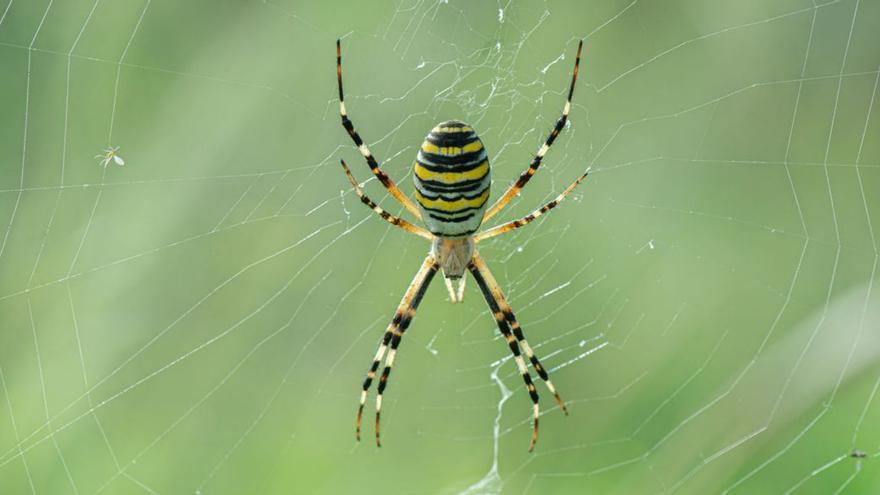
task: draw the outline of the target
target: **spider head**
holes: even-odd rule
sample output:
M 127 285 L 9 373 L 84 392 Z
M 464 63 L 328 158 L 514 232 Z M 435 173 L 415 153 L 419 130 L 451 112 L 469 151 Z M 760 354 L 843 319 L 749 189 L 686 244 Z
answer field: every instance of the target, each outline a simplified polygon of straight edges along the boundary
M 440 265 L 443 271 L 444 277 L 448 279 L 456 279 L 461 278 L 472 258 L 475 244 L 471 236 L 457 238 L 439 237 L 435 238 L 432 244 L 432 254 Z

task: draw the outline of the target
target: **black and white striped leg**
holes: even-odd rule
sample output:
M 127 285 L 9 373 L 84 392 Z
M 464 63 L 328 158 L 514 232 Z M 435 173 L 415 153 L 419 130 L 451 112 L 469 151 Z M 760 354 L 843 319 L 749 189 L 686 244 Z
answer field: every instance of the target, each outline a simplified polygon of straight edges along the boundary
M 408 309 L 404 314 L 399 326 L 395 331 L 391 339 L 390 348 L 377 389 L 376 407 L 375 428 L 376 442 L 377 446 L 381 446 L 380 435 L 380 419 L 383 394 L 388 382 L 388 380 L 398 348 L 402 340 L 403 335 L 406 331 L 415 315 L 417 309 L 431 281 L 438 270 L 439 266 L 429 255 L 432 263 L 424 277 L 424 281 L 419 286 L 413 297 Z
M 475 252 L 472 263 L 482 275 L 492 295 L 504 316 L 507 323 L 511 328 L 514 336 L 517 340 L 536 371 L 554 397 L 565 415 L 568 415 L 567 407 L 556 390 L 550 379 L 549 374 L 542 364 L 525 338 L 522 329 L 517 321 L 511 308 L 494 277 L 489 270 L 479 253 Z
M 396 199 L 408 210 L 419 219 L 421 219 L 421 213 L 408 197 L 403 193 L 389 176 L 382 170 L 366 145 L 355 129 L 353 123 L 348 116 L 344 101 L 344 96 L 342 78 L 341 51 L 341 43 L 338 38 L 336 43 L 337 55 L 337 67 L 338 89 L 341 121 L 343 126 L 365 159 L 372 172 L 383 185 L 392 195 Z
M 340 161 L 345 173 L 353 187 L 361 202 L 378 214 L 382 219 L 408 232 L 419 236 L 432 241 L 434 237 L 430 232 L 423 228 L 415 225 L 402 218 L 392 215 L 380 207 L 367 196 L 363 192 L 357 183 L 346 163 L 341 159 Z
M 550 210 L 554 208 L 578 185 L 586 178 L 589 172 L 586 172 L 576 180 L 554 199 L 528 215 L 520 219 L 503 224 L 478 233 L 474 237 L 474 242 L 477 243 L 486 239 L 497 236 L 524 226 L 530 223 Z
M 439 266 L 433 256 L 429 255 L 424 261 L 402 299 L 389 326 L 384 334 L 364 382 L 357 413 L 356 428 L 356 438 L 360 441 L 361 420 L 367 397 L 368 390 L 375 376 L 379 366 L 390 345 L 391 349 L 382 374 L 378 388 L 376 422 L 376 435 L 377 445 L 379 445 L 379 420 L 382 397 L 398 345 L 402 336 L 415 314 L 416 310 Z
M 561 116 L 557 121 L 551 132 L 537 152 L 529 166 L 520 176 L 514 184 L 510 186 L 497 202 L 488 209 L 483 219 L 484 223 L 496 214 L 513 199 L 532 177 L 540 166 L 544 156 L 552 145 L 559 134 L 566 124 L 571 107 L 572 98 L 579 69 L 579 63 L 582 51 L 583 43 L 582 39 L 579 43 L 570 85 L 568 96 Z
M 529 450 L 533 450 L 538 437 L 538 430 L 540 410 L 539 405 L 539 397 L 526 365 L 522 357 L 517 339 L 512 333 L 509 323 L 499 301 L 495 296 L 490 283 L 491 275 L 485 266 L 475 253 L 474 259 L 468 266 L 487 302 L 495 318 L 500 331 L 505 338 L 524 381 L 533 403 L 533 427 Z

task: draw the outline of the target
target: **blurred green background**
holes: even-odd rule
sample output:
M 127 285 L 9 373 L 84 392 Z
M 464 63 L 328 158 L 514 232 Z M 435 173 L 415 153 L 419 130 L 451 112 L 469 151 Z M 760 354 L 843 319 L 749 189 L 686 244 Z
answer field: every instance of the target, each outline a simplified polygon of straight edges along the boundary
M 880 487 L 880 287 L 876 287 L 880 209 L 880 121 L 877 89 L 880 61 L 880 2 L 864 0 L 706 1 L 387 2 L 311 3 L 283 0 L 3 0 L 0 14 L 0 493 L 217 493 L 878 493 Z M 540 383 L 544 412 L 537 450 L 528 455 L 530 400 L 478 290 L 470 286 L 463 305 L 450 305 L 441 282 L 430 288 L 399 353 L 385 399 L 382 449 L 375 448 L 369 414 L 365 442 L 354 442 L 354 417 L 361 381 L 394 309 L 425 253 L 427 244 L 384 223 L 357 202 L 337 163 L 345 157 L 371 196 L 394 213 L 402 210 L 370 176 L 337 115 L 333 44 L 342 36 L 349 113 L 376 155 L 408 193 L 412 159 L 429 128 L 452 117 L 474 125 L 490 152 L 496 195 L 524 169 L 562 109 L 578 38 L 586 39 L 571 121 L 535 178 L 498 221 L 522 215 L 551 198 L 588 166 L 594 173 L 568 201 L 538 222 L 480 247 L 572 413 L 565 419 Z M 102 167 L 94 156 L 116 145 L 126 165 Z

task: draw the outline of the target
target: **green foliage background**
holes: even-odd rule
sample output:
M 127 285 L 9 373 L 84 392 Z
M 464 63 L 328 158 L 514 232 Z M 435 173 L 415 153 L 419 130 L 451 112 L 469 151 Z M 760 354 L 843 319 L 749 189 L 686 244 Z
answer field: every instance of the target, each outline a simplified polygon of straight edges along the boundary
M 877 82 L 880 59 L 880 3 L 866 0 L 621 1 L 308 3 L 285 0 L 2 0 L 0 18 L 0 493 L 462 493 L 775 493 L 880 492 L 880 291 L 876 286 L 880 209 L 880 147 Z M 561 110 L 578 38 L 586 42 L 571 121 L 534 179 L 503 217 L 515 218 L 545 202 L 589 166 L 594 172 L 572 199 L 534 225 L 480 246 L 573 414 L 565 419 L 540 386 L 545 413 L 536 453 L 528 454 L 530 401 L 478 292 L 471 286 L 463 304 L 451 306 L 441 283 L 434 283 L 403 343 L 386 396 L 382 449 L 375 448 L 369 419 L 366 442 L 354 442 L 354 414 L 360 384 L 378 339 L 426 250 L 426 244 L 383 223 L 358 203 L 336 162 L 345 157 L 372 196 L 393 213 L 401 210 L 372 179 L 337 120 L 333 42 L 343 37 L 348 109 L 371 148 L 407 192 L 412 159 L 426 132 L 439 121 L 457 117 L 475 125 L 491 154 L 496 194 L 524 169 Z M 127 164 L 102 168 L 92 156 L 115 145 Z

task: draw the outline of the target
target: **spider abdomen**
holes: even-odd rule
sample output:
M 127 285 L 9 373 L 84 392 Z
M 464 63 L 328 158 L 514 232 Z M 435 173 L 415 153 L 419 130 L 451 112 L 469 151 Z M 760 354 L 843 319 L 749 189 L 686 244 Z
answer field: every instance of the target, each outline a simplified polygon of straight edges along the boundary
M 429 230 L 435 235 L 443 237 L 459 237 L 473 234 L 480 226 L 486 209 L 491 183 L 489 162 L 483 144 L 471 126 L 458 121 L 447 121 L 436 125 L 427 136 L 418 153 L 414 167 L 414 181 L 416 188 L 416 198 L 424 220 Z

